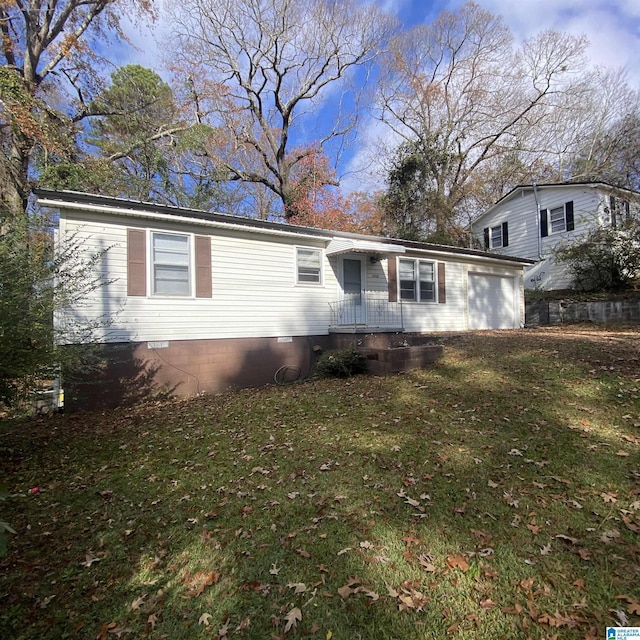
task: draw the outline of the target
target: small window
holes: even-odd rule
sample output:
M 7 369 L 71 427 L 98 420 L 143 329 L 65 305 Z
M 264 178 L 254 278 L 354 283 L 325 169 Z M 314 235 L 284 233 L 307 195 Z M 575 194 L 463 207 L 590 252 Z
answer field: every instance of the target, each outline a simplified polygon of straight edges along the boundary
M 610 195 L 611 226 L 616 227 L 624 226 L 624 224 L 630 222 L 630 206 L 629 201 L 627 201 Z
M 508 222 L 506 221 L 496 226 L 484 228 L 483 232 L 484 238 L 484 250 L 497 249 L 507 247 L 509 242 L 508 235 Z
M 189 236 L 176 234 L 160 233 L 153 232 L 152 237 L 152 265 L 153 293 L 158 295 L 181 296 L 191 296 L 190 277 L 190 249 Z
M 549 210 L 549 219 L 551 227 L 551 233 L 557 233 L 566 231 L 565 208 L 562 206 Z
M 500 248 L 503 246 L 502 233 L 502 225 L 498 225 L 490 229 L 490 244 L 491 248 Z
M 568 201 L 563 205 L 550 209 L 540 209 L 540 231 L 541 237 L 546 237 L 550 234 L 561 233 L 567 231 L 572 231 L 575 229 L 574 216 L 574 210 L 573 201 Z
M 296 252 L 297 270 L 297 284 L 321 284 L 321 251 L 318 249 L 302 248 L 297 248 Z
M 399 259 L 399 268 L 400 298 L 405 301 L 428 302 L 432 302 L 436 300 L 435 274 L 435 264 L 432 262 L 417 260 L 405 259 Z

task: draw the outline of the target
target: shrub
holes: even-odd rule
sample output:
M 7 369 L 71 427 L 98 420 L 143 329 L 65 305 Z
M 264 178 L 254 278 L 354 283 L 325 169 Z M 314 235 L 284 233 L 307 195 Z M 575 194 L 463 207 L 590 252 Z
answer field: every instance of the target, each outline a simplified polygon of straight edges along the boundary
M 581 242 L 563 245 L 556 250 L 555 255 L 557 260 L 566 264 L 574 280 L 574 287 L 580 291 L 616 291 L 636 285 L 640 274 L 640 223 L 632 221 L 617 229 L 608 228 L 593 230 Z
M 316 376 L 323 378 L 345 378 L 366 372 L 366 360 L 364 356 L 356 351 L 354 347 L 341 350 L 329 351 L 321 355 L 316 366 Z

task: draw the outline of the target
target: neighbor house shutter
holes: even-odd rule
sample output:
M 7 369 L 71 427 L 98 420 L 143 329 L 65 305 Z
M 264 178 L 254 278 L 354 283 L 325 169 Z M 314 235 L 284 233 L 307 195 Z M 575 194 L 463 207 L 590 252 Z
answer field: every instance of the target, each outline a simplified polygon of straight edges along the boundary
M 127 229 L 127 296 L 146 296 L 146 234 L 145 230 Z
M 614 196 L 610 196 L 610 223 L 612 227 L 616 227 L 617 225 L 616 214 L 616 199 Z
M 541 237 L 548 237 L 548 209 L 541 209 L 540 214 L 540 231 Z
M 508 222 L 503 222 L 502 225 L 502 246 L 507 248 L 508 244 Z
M 196 298 L 212 298 L 212 278 L 211 255 L 211 238 L 207 236 L 195 236 L 195 244 L 196 294 Z
M 445 263 L 439 262 L 438 265 L 437 275 L 438 279 L 438 303 L 446 303 L 446 286 L 445 267 Z
M 390 257 L 387 259 L 388 269 L 388 298 L 389 302 L 397 302 L 397 263 L 395 257 Z
M 568 232 L 574 230 L 574 212 L 573 203 L 574 202 L 570 201 L 565 204 L 565 210 L 566 228 Z
M 486 229 L 485 227 L 483 231 L 484 235 L 484 249 L 487 250 L 490 248 L 490 231 L 488 227 Z

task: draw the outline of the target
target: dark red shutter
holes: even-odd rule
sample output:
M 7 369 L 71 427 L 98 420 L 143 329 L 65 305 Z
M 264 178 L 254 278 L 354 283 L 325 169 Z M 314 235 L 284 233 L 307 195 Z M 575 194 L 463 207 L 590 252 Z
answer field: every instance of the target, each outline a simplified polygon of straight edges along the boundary
M 389 302 L 397 302 L 397 263 L 395 257 L 390 257 L 387 259 L 388 267 L 388 298 Z
M 508 221 L 507 223 L 506 221 L 502 223 L 502 245 L 503 247 L 507 247 L 509 243 L 508 232 Z
M 127 296 L 146 296 L 146 234 L 145 230 L 127 229 Z
M 446 282 L 445 267 L 445 263 L 439 262 L 438 265 L 438 303 L 446 303 Z
M 196 277 L 196 297 L 201 298 L 212 298 L 212 278 L 211 255 L 211 238 L 207 236 L 195 236 L 195 255 Z
M 483 232 L 484 240 L 484 249 L 489 251 L 490 247 L 490 230 L 487 226 L 487 228 L 484 228 Z

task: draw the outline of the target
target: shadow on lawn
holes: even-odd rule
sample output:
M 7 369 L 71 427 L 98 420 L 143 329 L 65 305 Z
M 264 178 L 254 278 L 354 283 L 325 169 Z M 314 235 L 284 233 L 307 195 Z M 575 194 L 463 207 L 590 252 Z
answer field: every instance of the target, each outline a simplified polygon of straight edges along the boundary
M 554 630 L 535 621 L 527 610 L 531 602 L 540 616 L 561 612 L 586 619 L 574 629 L 562 626 L 562 638 L 583 638 L 593 624 L 603 630 L 619 589 L 632 588 L 638 559 L 625 545 L 631 534 L 618 524 L 622 539 L 608 547 L 616 553 L 594 553 L 614 505 L 602 502 L 600 492 L 634 488 L 628 478 L 629 460 L 611 460 L 618 442 L 613 431 L 595 428 L 602 417 L 586 412 L 590 425 L 580 425 L 582 391 L 591 412 L 612 402 L 630 405 L 630 398 L 618 398 L 613 385 L 581 365 L 571 364 L 560 348 L 543 341 L 530 346 L 500 337 L 477 344 L 472 353 L 451 354 L 434 369 L 391 378 L 358 378 L 344 382 L 326 381 L 286 388 L 242 392 L 138 411 L 122 410 L 91 424 L 88 416 L 61 417 L 35 426 L 34 433 L 10 439 L 14 460 L 6 472 L 13 482 L 30 487 L 40 466 L 45 494 L 16 499 L 10 516 L 20 530 L 12 556 L 4 561 L 0 592 L 6 637 L 107 637 L 116 632 L 125 637 L 215 637 L 228 620 L 228 637 L 283 637 L 286 614 L 298 606 L 303 618 L 290 636 L 409 639 L 441 636 L 453 624 L 452 638 L 547 637 Z M 558 368 L 543 364 L 549 348 L 558 350 Z M 413 600 L 403 612 L 400 597 L 388 595 L 387 587 Z M 520 584 L 532 575 L 539 593 Z M 588 586 L 585 593 L 576 593 L 580 579 Z M 572 608 L 588 595 L 584 610 Z M 463 556 L 469 568 L 453 560 Z

